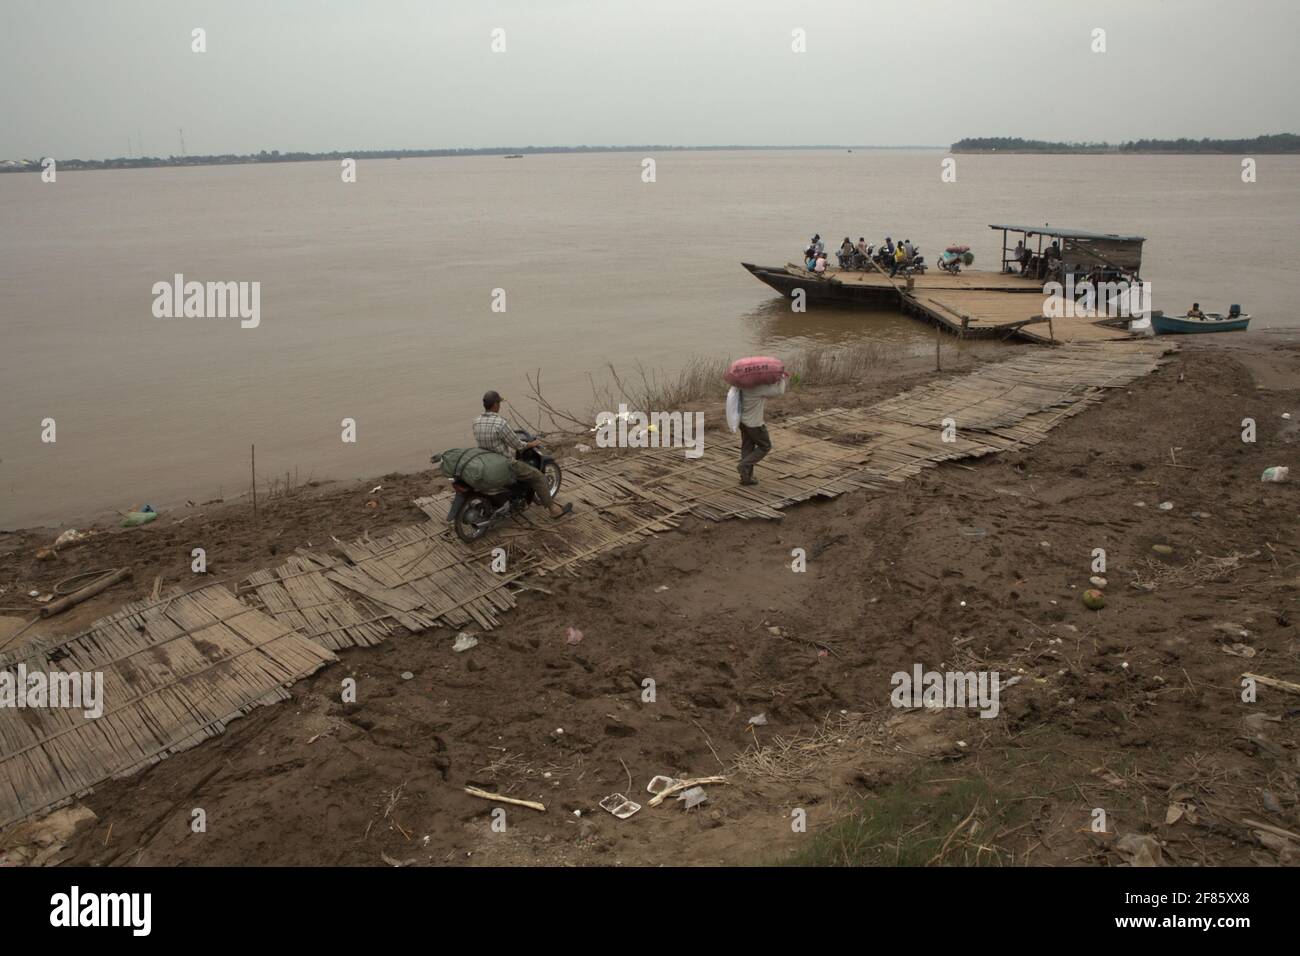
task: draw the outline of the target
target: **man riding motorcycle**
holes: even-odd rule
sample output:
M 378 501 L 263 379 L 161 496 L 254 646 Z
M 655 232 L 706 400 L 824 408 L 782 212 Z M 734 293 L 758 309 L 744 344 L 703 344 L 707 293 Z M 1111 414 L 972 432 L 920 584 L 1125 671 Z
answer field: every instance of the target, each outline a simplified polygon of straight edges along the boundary
M 489 390 L 483 397 L 484 412 L 474 420 L 472 427 L 476 443 L 479 448 L 499 454 L 510 460 L 511 471 L 517 481 L 523 482 L 531 488 L 538 501 L 546 505 L 552 518 L 559 518 L 574 511 L 571 502 L 562 506 L 552 499 L 546 479 L 542 472 L 528 464 L 516 459 L 515 453 L 526 448 L 532 448 L 540 444 L 540 438 L 526 443 L 517 436 L 504 417 L 500 415 L 501 396 L 494 390 Z

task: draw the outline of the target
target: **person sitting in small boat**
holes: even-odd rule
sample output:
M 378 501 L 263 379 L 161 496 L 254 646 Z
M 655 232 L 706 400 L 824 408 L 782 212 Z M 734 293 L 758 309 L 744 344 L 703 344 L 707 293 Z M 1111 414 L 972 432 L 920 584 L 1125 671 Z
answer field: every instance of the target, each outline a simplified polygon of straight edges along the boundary
M 904 239 L 903 246 L 905 250 L 907 262 L 909 262 L 915 257 L 915 250 L 909 239 Z
M 866 261 L 869 257 L 870 246 L 865 242 L 865 237 L 860 237 L 856 246 L 856 250 L 862 261 L 860 265 L 865 265 Z
M 838 264 L 841 269 L 847 268 L 851 265 L 854 252 L 854 247 L 850 238 L 846 236 L 837 254 Z
M 888 263 L 892 263 L 895 252 L 895 248 L 891 237 L 887 236 L 884 244 L 879 252 L 882 262 Z
M 1198 303 L 1194 303 L 1185 315 L 1189 318 L 1201 319 L 1205 318 L 1204 314 L 1200 308 Z
M 824 244 L 819 234 L 816 234 L 812 237 L 811 244 L 815 255 L 824 252 Z
M 817 255 L 813 271 L 819 274 L 825 273 L 827 266 L 826 254 L 822 252 Z
M 805 254 L 805 267 L 809 272 L 814 271 L 817 261 L 816 254 L 810 249 Z
M 1022 274 L 1028 271 L 1029 253 L 1024 244 L 1023 240 L 1019 240 L 1017 244 L 1014 256 L 1015 261 L 1020 265 L 1020 269 Z

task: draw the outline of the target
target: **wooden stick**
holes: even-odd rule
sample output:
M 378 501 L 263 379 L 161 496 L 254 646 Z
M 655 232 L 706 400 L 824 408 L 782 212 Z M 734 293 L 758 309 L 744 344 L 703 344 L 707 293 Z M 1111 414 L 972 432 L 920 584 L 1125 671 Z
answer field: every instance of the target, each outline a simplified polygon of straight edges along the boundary
M 255 467 L 255 444 L 250 445 L 250 469 L 252 481 L 252 501 L 255 519 L 258 514 Z
M 132 576 L 131 567 L 120 568 L 116 573 L 49 604 L 40 609 L 40 618 L 48 618 L 64 611 L 84 601 L 101 593 L 116 584 Z
M 1252 679 L 1258 683 L 1300 695 L 1300 684 L 1248 672 L 1241 675 L 1246 678 Z
M 1300 836 L 1290 831 L 1265 823 L 1260 822 L 1252 819 L 1242 817 L 1242 823 L 1253 828 L 1265 831 L 1300 843 Z
M 545 812 L 546 808 L 542 803 L 517 799 L 487 792 L 473 787 L 465 787 L 464 792 L 472 796 L 483 799 L 524 807 L 538 811 Z
M 653 807 L 659 805 L 669 796 L 681 791 L 708 784 L 728 784 L 728 779 L 723 776 L 710 776 L 679 781 L 656 794 L 649 802 L 649 806 Z

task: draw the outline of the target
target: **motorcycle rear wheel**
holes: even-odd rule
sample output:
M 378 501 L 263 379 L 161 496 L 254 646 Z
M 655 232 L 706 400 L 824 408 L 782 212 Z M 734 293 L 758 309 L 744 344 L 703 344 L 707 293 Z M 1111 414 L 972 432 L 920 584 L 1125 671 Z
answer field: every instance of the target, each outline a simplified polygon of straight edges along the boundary
M 489 529 L 494 508 L 491 503 L 485 496 L 478 494 L 470 494 L 465 499 L 455 516 L 454 527 L 457 536 L 466 543 L 472 543 L 483 537 Z

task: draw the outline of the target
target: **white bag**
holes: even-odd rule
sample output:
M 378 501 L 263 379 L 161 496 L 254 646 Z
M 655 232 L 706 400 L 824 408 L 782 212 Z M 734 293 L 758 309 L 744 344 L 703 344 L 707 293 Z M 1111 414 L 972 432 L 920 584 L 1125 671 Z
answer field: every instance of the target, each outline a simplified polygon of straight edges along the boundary
M 740 391 L 737 387 L 731 386 L 727 394 L 725 408 L 726 419 L 728 427 L 731 432 L 736 432 L 739 426 L 741 413 L 740 402 Z

